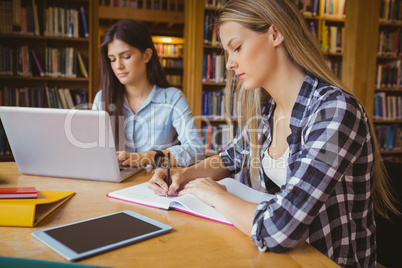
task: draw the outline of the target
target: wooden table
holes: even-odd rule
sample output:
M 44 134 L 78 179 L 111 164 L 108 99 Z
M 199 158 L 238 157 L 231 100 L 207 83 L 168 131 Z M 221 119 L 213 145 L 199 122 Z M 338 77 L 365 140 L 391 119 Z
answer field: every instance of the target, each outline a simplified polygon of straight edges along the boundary
M 52 213 L 34 228 L 16 227 L 0 227 L 0 256 L 34 259 L 62 262 L 68 262 L 63 258 L 31 235 L 33 231 L 69 223 L 128 209 L 174 227 L 172 232 L 144 241 L 79 261 L 80 264 L 116 267 L 212 267 L 218 266 L 235 267 L 339 267 L 335 263 L 306 242 L 302 241 L 293 249 L 285 253 L 278 254 L 270 252 L 261 253 L 251 239 L 233 226 L 219 223 L 177 211 L 167 211 L 116 200 L 106 197 L 109 192 L 147 181 L 152 175 L 144 171 L 120 183 L 113 183 L 22 175 L 18 171 L 15 162 L 0 162 L 0 186 L 34 186 L 39 190 L 73 191 L 77 194 Z

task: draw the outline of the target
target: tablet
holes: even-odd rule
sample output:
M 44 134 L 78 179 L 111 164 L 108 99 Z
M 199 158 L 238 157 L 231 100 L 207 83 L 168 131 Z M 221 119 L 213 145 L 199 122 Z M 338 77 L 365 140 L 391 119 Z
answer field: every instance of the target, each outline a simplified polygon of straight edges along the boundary
M 77 222 L 60 226 L 32 232 L 32 235 L 48 246 L 69 261 L 74 261 L 98 254 L 107 251 L 166 233 L 171 231 L 172 227 L 128 210 L 118 212 Z

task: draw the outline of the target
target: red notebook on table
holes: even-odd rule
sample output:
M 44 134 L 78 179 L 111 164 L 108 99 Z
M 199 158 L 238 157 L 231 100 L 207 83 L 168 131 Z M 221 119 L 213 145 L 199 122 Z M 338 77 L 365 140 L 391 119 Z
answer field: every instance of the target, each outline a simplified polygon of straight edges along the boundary
M 35 187 L 1 187 L 0 190 L 0 199 L 23 198 L 36 198 L 38 197 L 38 193 Z

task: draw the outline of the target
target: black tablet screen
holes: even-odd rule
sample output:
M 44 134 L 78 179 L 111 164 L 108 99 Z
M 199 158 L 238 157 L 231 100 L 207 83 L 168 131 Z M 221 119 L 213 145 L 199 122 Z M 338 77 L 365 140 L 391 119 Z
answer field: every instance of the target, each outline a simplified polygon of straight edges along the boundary
M 74 251 L 78 253 L 82 253 L 91 250 L 136 237 L 162 229 L 149 223 L 123 213 L 118 213 L 112 215 L 66 226 L 46 231 L 45 232 L 49 235 Z

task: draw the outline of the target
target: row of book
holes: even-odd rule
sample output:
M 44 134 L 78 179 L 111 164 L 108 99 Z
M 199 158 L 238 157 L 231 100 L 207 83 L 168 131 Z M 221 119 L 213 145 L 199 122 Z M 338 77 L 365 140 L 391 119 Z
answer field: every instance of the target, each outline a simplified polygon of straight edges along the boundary
M 0 89 L 0 106 L 9 106 L 32 107 L 46 107 L 51 108 L 72 109 L 76 108 L 85 109 L 89 107 L 86 91 L 83 89 L 73 89 L 52 87 L 40 88 L 30 88 L 26 87 L 22 88 L 6 87 Z
M 0 0 L 0 33 L 17 33 L 33 35 L 40 35 L 39 30 L 39 25 L 38 12 L 37 5 L 35 0 Z
M 327 63 L 328 65 L 331 69 L 334 74 L 340 79 L 342 79 L 342 68 L 343 66 L 342 61 L 331 60 L 327 60 Z
M 223 93 L 220 89 L 216 91 L 203 91 L 202 94 L 202 116 L 207 117 L 212 117 L 210 118 L 223 116 L 225 113 L 224 106 Z
M 212 8 L 217 9 L 225 7 L 223 6 L 230 0 L 205 0 L 205 7 L 208 8 Z
M 324 20 L 322 23 L 321 43 L 322 49 L 324 52 L 335 53 L 341 53 L 343 52 L 344 42 L 344 27 L 338 26 L 327 26 Z
M 43 71 L 40 66 L 36 69 L 36 62 L 38 59 L 36 54 L 34 50 L 29 48 L 27 45 L 12 48 L 4 46 L 0 43 L 0 75 L 12 75 L 31 76 L 35 75 L 36 76 L 43 75 Z
M 170 67 L 179 68 L 183 68 L 183 61 L 182 59 L 166 58 L 160 58 L 160 60 L 162 67 Z
M 398 56 L 401 54 L 402 38 L 401 34 L 400 33 L 400 28 L 396 29 L 398 30 L 383 30 L 379 32 L 378 44 L 377 55 L 382 56 Z
M 16 33 L 41 36 L 40 21 L 38 17 L 38 8 L 35 0 L 0 0 L 0 33 Z M 65 37 L 82 37 L 89 38 L 88 25 L 86 17 L 85 9 L 82 5 L 79 9 L 75 8 L 63 7 L 49 6 L 45 9 L 43 34 L 46 36 Z
M 201 135 L 205 149 L 206 153 L 212 154 L 216 154 L 222 151 L 226 148 L 227 143 L 231 140 L 231 130 L 229 125 L 225 124 L 220 124 L 218 125 L 209 125 L 201 127 Z M 233 125 L 232 127 L 232 131 L 235 131 Z
M 203 117 L 207 119 L 222 118 L 226 115 L 226 104 L 224 100 L 224 94 L 225 89 L 213 91 L 202 91 L 202 102 L 201 113 Z M 237 112 L 236 112 L 238 105 L 242 105 L 237 102 L 237 94 L 234 92 L 229 116 L 232 118 L 237 118 Z
M 16 47 L 11 47 L 0 45 L 0 75 L 15 75 L 30 76 L 67 77 L 72 78 L 80 76 L 83 77 L 88 77 L 88 73 L 80 52 L 72 47 L 62 48 L 45 47 L 45 67 L 44 69 L 34 49 L 32 49 L 27 45 Z M 81 75 L 77 74 L 77 67 L 78 67 Z
M 318 15 L 319 5 L 320 0 L 292 0 L 292 1 L 305 16 L 314 16 Z
M 346 0 L 325 0 L 324 2 L 323 0 L 324 7 L 323 12 L 324 12 L 323 16 L 327 18 L 345 18 L 345 13 L 346 9 L 345 8 L 346 4 Z
M 183 81 L 181 75 L 167 74 L 165 75 L 168 82 L 173 85 L 181 85 Z
M 379 88 L 402 88 L 401 71 L 401 60 L 396 60 L 392 61 L 388 61 L 387 63 L 381 63 L 377 65 L 376 87 Z
M 376 125 L 375 127 L 375 131 L 379 148 L 380 148 L 380 151 L 398 151 L 402 150 L 402 128 L 396 124 L 390 124 L 388 125 Z
M 206 45 L 219 46 L 221 43 L 219 37 L 217 33 L 217 28 L 215 22 L 215 18 L 216 16 L 214 12 L 205 12 L 204 17 L 204 25 L 203 32 L 204 30 L 203 37 L 203 43 Z
M 80 52 L 73 47 L 61 48 L 46 47 L 45 52 L 45 76 L 56 77 L 77 77 L 77 64 L 78 66 L 82 77 L 88 77 L 88 74 Z
M 221 83 L 226 81 L 226 73 L 225 56 L 223 55 L 218 55 L 218 54 L 214 52 L 214 53 L 203 54 L 203 62 L 202 81 L 205 82 L 212 82 Z
M 72 37 L 76 38 L 80 37 L 89 38 L 88 24 L 87 23 L 84 7 L 82 5 L 79 10 L 74 8 L 59 7 L 53 6 L 48 6 L 45 11 L 45 25 L 44 34 L 45 36 L 66 37 Z
M 183 55 L 183 45 L 181 44 L 171 44 L 159 43 L 155 43 L 155 48 L 159 57 L 182 57 Z
M 402 120 L 402 96 L 392 95 L 388 95 L 384 92 L 378 92 L 374 94 L 374 108 L 373 119 L 378 120 Z
M 380 21 L 401 21 L 402 19 L 402 1 L 400 0 L 381 0 L 380 9 Z

